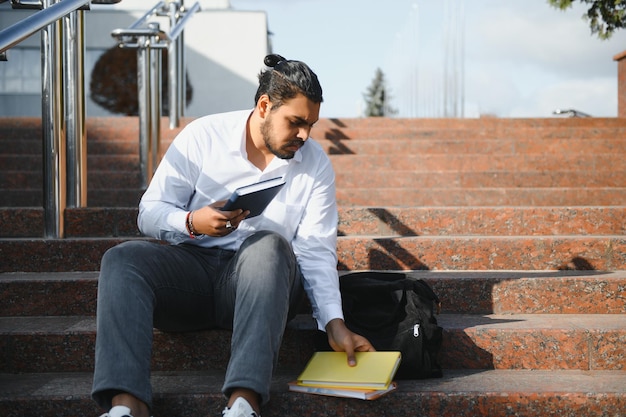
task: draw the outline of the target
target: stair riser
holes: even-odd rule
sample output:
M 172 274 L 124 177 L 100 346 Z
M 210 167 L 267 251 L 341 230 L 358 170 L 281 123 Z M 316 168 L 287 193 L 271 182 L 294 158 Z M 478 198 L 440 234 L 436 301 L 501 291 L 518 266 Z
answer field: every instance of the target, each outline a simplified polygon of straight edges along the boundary
M 366 140 L 358 139 L 333 140 L 323 139 L 316 140 L 325 150 L 328 154 L 335 155 L 345 154 L 356 155 L 393 155 L 416 154 L 420 155 L 433 154 L 485 154 L 492 155 L 501 154 L 505 155 L 512 154 L 520 155 L 529 154 L 554 154 L 558 155 L 588 153 L 626 153 L 626 138 L 609 138 L 587 139 L 570 138 L 556 139 L 544 139 L 537 137 L 515 139 L 504 138 L 494 139 L 477 139 L 461 138 L 456 140 L 432 138 L 426 139 L 415 138 Z
M 588 329 L 582 329 L 577 331 L 564 329 L 528 329 L 521 331 L 513 329 L 509 330 L 479 330 L 471 329 L 453 329 L 444 331 L 444 347 L 440 358 L 443 368 L 457 369 L 460 363 L 462 368 L 475 369 L 535 369 L 554 370 L 558 369 L 599 370 L 626 370 L 623 347 L 626 342 L 626 329 L 602 332 Z
M 48 334 L 34 333 L 4 334 L 0 340 L 3 353 L 0 372 L 7 373 L 52 372 L 89 372 L 93 371 L 95 357 L 95 323 L 91 320 L 90 325 L 94 330 L 88 331 L 76 331 L 68 330 L 62 333 Z M 155 371 L 191 371 L 214 370 L 224 371 L 228 363 L 230 353 L 230 332 L 218 330 L 178 334 L 155 332 L 153 344 L 153 355 L 151 369 Z M 312 331 L 288 330 L 284 334 L 279 357 L 278 369 L 297 369 L 303 367 L 312 354 L 314 335 Z
M 138 155 L 89 155 L 87 159 L 87 166 L 89 170 L 98 171 L 134 171 L 139 172 L 139 159 Z M 0 154 L 0 166 L 3 170 L 12 171 L 21 171 L 23 170 L 36 172 L 41 171 L 43 166 L 42 157 L 37 155 L 4 155 Z
M 582 237 L 500 237 L 431 237 L 379 238 L 343 237 L 338 240 L 339 269 L 344 270 L 506 270 L 544 270 L 567 269 L 626 270 L 626 239 L 615 237 Z M 123 241 L 113 239 L 73 240 L 44 240 L 20 239 L 0 241 L 0 272 L 35 272 L 86 271 L 98 270 L 101 258 L 105 250 Z
M 415 189 L 387 188 L 349 188 L 337 189 L 337 202 L 339 206 L 413 206 L 431 207 L 458 206 L 470 207 L 491 206 L 604 206 L 621 205 L 626 199 L 626 187 L 615 188 L 513 188 L 441 188 Z
M 359 170 L 385 170 L 427 172 L 449 171 L 458 172 L 479 172 L 502 171 L 514 172 L 533 171 L 558 171 L 562 170 L 573 171 L 585 170 L 606 171 L 624 170 L 624 155 L 617 153 L 581 153 L 583 154 L 564 155 L 534 154 L 521 156 L 512 154 L 506 155 L 472 154 L 445 154 L 423 155 L 416 154 L 378 155 L 329 155 L 334 167 L 338 173 Z M 96 171 L 127 171 L 138 170 L 139 158 L 135 155 L 93 155 L 88 157 L 87 163 L 89 168 Z M 41 156 L 0 155 L 0 164 L 5 170 L 18 171 L 26 168 L 35 171 L 42 165 Z
M 493 126 L 463 125 L 463 121 L 455 120 L 453 126 L 417 125 L 417 121 L 413 118 L 413 125 L 401 126 L 395 119 L 386 125 L 382 125 L 370 127 L 356 126 L 339 128 L 316 126 L 311 130 L 311 137 L 320 140 L 340 141 L 353 139 L 364 140 L 402 140 L 406 139 L 465 140 L 498 139 L 507 139 L 526 140 L 530 138 L 539 137 L 543 139 L 572 139 L 623 138 L 626 131 L 623 121 L 616 121 L 603 127 L 575 126 L 571 129 L 566 129 L 564 124 L 549 126 L 519 126 L 509 120 L 505 121 L 499 126 Z
M 87 140 L 87 151 L 88 155 L 100 155 L 104 154 L 113 155 L 138 155 L 139 149 L 139 141 L 136 137 L 132 138 L 117 140 L 106 140 L 88 137 Z M 41 158 L 43 148 L 42 143 L 42 139 L 0 139 L 3 147 L 2 152 L 4 154 L 37 155 Z
M 114 189 L 90 189 L 87 193 L 87 205 L 90 207 L 137 207 L 141 197 L 145 190 L 140 188 L 132 189 Z M 27 190 L 0 190 L 3 207 L 43 207 L 43 190 L 42 188 Z
M 425 130 L 430 129 L 445 130 L 455 130 L 470 129 L 480 131 L 519 131 L 533 129 L 549 131 L 556 129 L 561 132 L 587 130 L 594 131 L 600 131 L 607 128 L 620 128 L 625 126 L 624 120 L 619 118 L 601 118 L 597 117 L 587 118 L 568 118 L 564 117 L 542 118 L 489 118 L 485 117 L 477 119 L 471 118 L 405 118 L 369 117 L 371 118 L 322 118 L 315 125 L 315 129 L 344 129 L 348 128 L 359 129 L 377 129 L 393 127 Z
M 425 270 L 544 270 L 567 269 L 621 270 L 626 269 L 626 239 L 617 237 L 536 237 L 501 238 L 479 237 L 452 237 L 448 238 L 408 237 L 393 239 L 382 238 L 378 239 L 351 237 L 338 239 L 339 269 L 352 270 Z
M 626 187 L 626 171 L 599 172 L 595 171 L 528 172 L 443 172 L 355 171 L 353 172 L 339 172 L 336 177 L 336 185 L 338 189 L 363 188 L 399 188 L 414 189 L 437 188 L 510 188 L 514 187 L 525 188 L 547 188 L 618 187 Z
M 141 187 L 141 177 L 137 170 L 125 172 L 95 171 L 88 171 L 87 182 L 89 192 L 94 192 L 100 189 L 109 189 L 113 188 L 124 189 L 136 189 Z M 0 189 L 9 189 L 18 190 L 31 189 L 40 190 L 43 194 L 43 172 L 26 172 L 12 171 L 0 179 Z
M 471 392 L 454 393 L 424 392 L 398 392 L 374 401 L 361 401 L 283 392 L 272 392 L 271 402 L 263 408 L 263 417 L 293 416 L 338 417 L 360 416 L 365 417 L 418 416 L 429 417 L 454 417 L 463 416 L 482 417 L 505 416 L 532 417 L 557 415 L 561 417 L 602 416 L 620 417 L 626 406 L 626 395 L 619 393 L 573 393 L 569 394 L 538 392 L 509 393 Z M 1 400 L 0 405 L 8 417 L 36 416 L 41 417 L 53 417 L 96 416 L 103 412 L 86 394 L 81 397 L 22 400 Z M 156 395 L 153 408 L 161 415 L 183 417 L 218 416 L 225 405 L 223 395 L 217 391 L 213 393 L 171 394 Z
M 391 236 L 395 235 L 412 236 L 490 235 L 495 236 L 584 235 L 626 235 L 626 206 L 614 207 L 486 207 L 482 208 L 466 207 L 420 207 L 353 208 L 339 207 L 339 236 Z M 137 225 L 138 208 L 91 208 L 68 208 L 65 213 L 65 237 L 140 237 Z M 42 208 L 0 208 L 0 235 L 4 237 L 42 237 L 44 212 Z
M 626 314 L 626 301 L 624 297 L 626 278 L 625 273 L 579 272 L 535 272 L 513 272 L 493 273 L 469 272 L 465 273 L 419 272 L 416 276 L 427 281 L 442 300 L 441 313 L 483 314 Z M 0 316 L 93 316 L 96 312 L 97 284 L 97 272 L 69 273 L 66 279 L 56 274 L 46 274 L 42 277 L 35 276 L 30 279 L 19 274 L 0 276 L 0 292 L 3 302 L 0 306 Z M 302 311 L 308 311 L 308 305 L 303 305 Z
M 484 187 L 489 188 L 512 187 L 529 188 L 566 187 L 570 188 L 593 187 L 624 187 L 626 183 L 626 171 L 597 172 L 593 171 L 535 172 L 467 172 L 463 173 L 447 172 L 435 172 L 367 171 L 355 171 L 337 173 L 336 185 L 338 189 L 351 188 L 405 188 L 409 189 L 438 188 L 475 188 Z M 87 182 L 89 190 L 116 188 L 120 189 L 137 188 L 141 186 L 140 174 L 136 171 L 121 172 L 99 171 L 89 171 Z M 0 178 L 0 190 L 43 189 L 43 173 L 39 171 L 10 171 Z
M 439 359 L 444 369 L 512 369 L 563 370 L 626 370 L 623 361 L 623 347 L 626 342 L 626 329 L 596 331 L 587 329 L 561 328 L 540 328 L 519 330 L 515 328 L 444 328 L 444 340 Z M 94 363 L 95 331 L 69 329 L 61 333 L 47 334 L 23 332 L 4 334 L 0 342 L 4 356 L 0 372 L 16 373 L 33 372 L 92 372 Z M 157 371 L 180 371 L 225 370 L 228 363 L 230 340 L 230 332 L 218 330 L 178 334 L 155 333 L 154 340 L 152 370 Z M 286 330 L 277 369 L 301 369 L 313 353 L 315 337 L 313 330 Z
M 358 208 L 341 207 L 339 211 L 339 234 L 343 236 L 365 235 L 374 236 L 440 236 L 467 235 L 516 236 L 559 235 L 621 235 L 626 234 L 626 207 L 588 207 L 580 208 L 552 207 L 460 207 Z
M 452 188 L 448 187 L 440 188 L 351 188 L 344 187 L 337 190 L 337 201 L 340 206 L 352 207 L 356 206 L 417 207 L 430 207 L 461 206 L 465 207 L 524 206 L 610 206 L 621 205 L 626 199 L 626 187 L 616 188 L 588 188 L 584 187 L 574 188 Z M 144 190 L 138 189 L 93 189 L 88 191 L 88 207 L 137 207 Z M 7 207 L 41 207 L 43 203 L 43 190 L 2 190 L 2 206 Z
M 339 173 L 360 170 L 383 170 L 426 172 L 450 171 L 455 172 L 479 172 L 502 171 L 513 172 L 538 171 L 557 172 L 563 170 L 569 171 L 588 170 L 605 171 L 624 170 L 624 154 L 606 153 L 608 154 L 588 153 L 577 155 L 546 155 L 542 154 L 534 155 L 512 155 L 466 154 L 462 155 L 454 154 L 421 155 L 403 154 L 378 156 L 374 155 L 329 155 L 335 169 Z
M 383 138 L 375 140 L 358 138 L 333 140 L 313 137 L 329 154 L 369 154 L 373 155 L 400 154 L 482 154 L 534 154 L 555 153 L 560 155 L 575 153 L 626 153 L 626 139 L 617 137 L 581 138 L 564 138 L 546 139 L 536 136 L 517 138 L 506 137 L 498 138 L 480 138 L 462 137 L 457 139 L 439 138 L 432 138 L 425 139 L 412 136 L 409 131 L 404 139 L 391 139 Z M 87 151 L 89 155 L 139 155 L 139 142 L 137 136 L 113 139 L 88 136 Z M 21 139 L 2 139 L 2 144 L 2 154 L 42 155 L 42 141 L 38 138 L 29 140 Z M 172 141 L 161 140 L 160 145 L 162 151 L 168 148 Z

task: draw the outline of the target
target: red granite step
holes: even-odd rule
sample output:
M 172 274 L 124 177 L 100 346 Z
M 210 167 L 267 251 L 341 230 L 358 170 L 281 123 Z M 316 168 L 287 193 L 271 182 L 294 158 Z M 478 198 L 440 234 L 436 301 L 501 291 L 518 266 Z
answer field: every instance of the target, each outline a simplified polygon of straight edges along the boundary
M 435 207 L 450 206 L 552 206 L 607 206 L 622 205 L 626 200 L 626 187 L 543 187 L 539 188 L 499 187 L 456 188 L 452 187 L 430 188 L 375 188 L 364 187 L 360 188 L 338 188 L 336 193 L 338 205 L 347 207 L 354 206 L 416 207 L 423 206 Z
M 339 207 L 339 235 L 381 236 L 402 235 L 407 236 L 496 235 L 500 236 L 579 235 L 626 235 L 626 206 L 544 207 L 458 207 Z M 66 237 L 140 237 L 136 223 L 138 211 L 137 207 L 89 207 L 85 208 L 68 208 L 65 215 Z M 42 237 L 44 209 L 30 207 L 0 208 L 0 237 Z
M 592 170 L 606 171 L 611 170 L 624 171 L 626 167 L 623 154 L 614 153 L 575 153 L 558 155 L 542 154 L 487 154 L 483 153 L 461 154 L 423 154 L 351 155 L 329 155 L 337 173 L 364 170 L 383 170 L 425 172 L 431 171 L 438 172 L 445 171 L 462 172 L 521 171 L 558 171 Z M 97 171 L 136 170 L 139 162 L 138 155 L 88 155 L 88 168 Z M 2 154 L 0 158 L 0 165 L 4 170 L 17 171 L 27 168 L 34 171 L 42 165 L 41 156 L 34 155 Z
M 115 170 L 112 171 L 106 170 L 105 171 L 92 169 L 87 172 L 87 179 L 88 191 L 104 189 L 109 189 L 113 187 L 120 189 L 137 188 L 141 188 L 141 176 L 139 170 L 131 170 L 127 171 Z M 43 191 L 43 170 L 34 170 L 32 171 L 5 171 L 5 175 L 0 178 L 0 190 L 28 190 L 26 189 L 38 190 L 41 194 Z
M 15 373 L 38 372 L 73 372 L 92 371 L 94 364 L 94 351 L 96 332 L 95 316 L 31 316 L 29 317 L 0 317 L 0 343 L 3 353 L 0 363 L 0 372 Z M 154 331 L 152 366 L 153 371 L 182 371 L 225 370 L 228 363 L 231 331 L 216 329 L 186 333 L 169 333 Z M 310 316 L 303 315 L 292 322 L 284 334 L 278 366 L 282 369 L 302 368 L 312 353 L 316 334 L 315 325 Z
M 510 188 L 514 187 L 523 188 L 573 188 L 622 187 L 626 186 L 626 170 L 618 171 L 577 170 L 573 171 L 562 170 L 558 171 L 487 171 L 471 172 L 437 171 L 429 172 L 410 170 L 405 171 L 389 169 L 381 170 L 357 170 L 353 171 L 339 170 L 336 174 L 336 185 L 338 189 L 367 188 L 402 188 L 413 189 L 436 188 Z
M 318 141 L 328 154 L 365 155 L 405 155 L 409 154 L 422 155 L 453 154 L 463 155 L 467 154 L 504 155 L 551 154 L 554 158 L 569 154 L 594 153 L 613 153 L 622 154 L 626 153 L 626 138 L 607 137 L 595 138 L 564 138 L 546 139 L 539 137 L 517 138 L 481 138 L 477 139 L 465 138 L 451 139 L 434 137 L 425 139 L 409 137 L 402 139 L 382 139 L 374 140 L 357 138 L 353 139 L 334 140 L 322 139 Z M 102 155 L 138 155 L 139 145 L 137 137 L 110 139 L 96 138 L 89 138 L 87 147 L 89 156 Z M 41 158 L 42 147 L 41 138 L 34 140 L 2 140 L 2 155 L 17 155 Z M 165 151 L 172 140 L 161 140 L 161 152 Z M 33 164 L 20 167 L 25 170 Z
M 519 155 L 545 153 L 563 154 L 596 152 L 601 153 L 626 153 L 626 138 L 608 136 L 596 138 L 548 138 L 536 137 L 514 138 L 484 138 L 472 139 L 465 138 L 449 139 L 444 137 L 392 139 L 383 138 L 378 140 L 356 138 L 352 139 L 321 139 L 316 141 L 321 144 L 328 154 L 361 154 L 382 155 L 389 154 L 393 155 L 406 154 L 439 154 L 443 153 L 456 154 L 515 154 Z
M 392 237 L 340 237 L 338 241 L 339 268 L 345 270 L 374 269 L 386 270 L 543 270 L 566 269 L 626 270 L 626 239 L 618 235 L 608 236 L 422 236 Z M 103 253 L 109 248 L 129 238 L 70 238 L 54 240 L 39 238 L 5 238 L 0 241 L 0 272 L 37 272 L 82 271 L 97 270 Z
M 403 154 L 378 156 L 374 155 L 329 155 L 337 173 L 364 170 L 383 170 L 423 172 L 440 172 L 444 171 L 461 172 L 480 172 L 505 171 L 512 172 L 543 171 L 566 172 L 578 170 L 592 170 L 607 171 L 611 170 L 624 171 L 626 166 L 623 154 L 609 153 L 568 154 L 562 155 L 526 154 L 522 156 L 511 154 L 498 154 L 494 155 L 479 153 L 475 154 Z
M 555 130 L 564 134 L 586 130 L 597 132 L 606 129 L 622 128 L 626 127 L 626 122 L 619 118 L 528 118 L 467 118 L 457 119 L 435 118 L 395 118 L 373 117 L 371 118 L 322 118 L 315 125 L 314 129 L 342 129 L 351 128 L 372 129 L 393 127 L 398 128 L 449 130 L 455 129 L 460 130 L 468 129 L 472 130 L 498 132 L 517 132 L 530 129 L 540 129 L 548 131 Z
M 515 124 L 509 124 L 505 121 L 499 126 L 487 126 L 483 127 L 476 125 L 472 127 L 463 127 L 463 122 L 452 121 L 448 120 L 449 126 L 445 127 L 430 126 L 427 124 L 421 125 L 400 126 L 395 120 L 388 122 L 388 126 L 366 127 L 345 127 L 339 128 L 316 126 L 312 129 L 310 136 L 317 140 L 341 141 L 354 139 L 365 140 L 386 140 L 425 139 L 434 138 L 452 140 L 464 139 L 468 140 L 495 139 L 520 139 L 524 140 L 533 137 L 548 139 L 574 138 L 576 139 L 623 138 L 626 133 L 626 126 L 622 119 L 616 126 L 595 127 L 591 126 L 571 127 L 557 125 L 545 127 L 529 127 L 515 128 Z
M 443 378 L 417 381 L 399 381 L 398 391 L 374 401 L 362 401 L 287 392 L 287 383 L 297 376 L 298 370 L 277 373 L 271 385 L 271 401 L 261 410 L 264 417 L 292 416 L 305 417 L 344 417 L 349 416 L 376 417 L 393 415 L 398 416 L 449 417 L 465 416 L 488 417 L 509 415 L 531 417 L 558 415 L 563 416 L 619 416 L 626 407 L 626 373 L 622 371 L 546 371 L 498 370 L 446 371 Z M 23 375 L 0 374 L 0 405 L 8 415 L 23 415 L 45 417 L 97 416 L 103 412 L 90 398 L 92 373 L 38 373 Z M 154 415 L 173 415 L 181 417 L 218 416 L 226 404 L 220 391 L 224 376 L 222 372 L 156 372 L 152 378 L 155 396 Z
M 339 237 L 338 242 L 339 268 L 346 270 L 482 270 L 541 270 L 570 269 L 605 270 L 626 270 L 626 240 L 622 235 L 612 236 L 449 236 L 361 237 Z
M 360 187 L 340 186 L 337 190 L 337 201 L 340 206 L 399 207 L 424 206 L 432 207 L 455 206 L 622 206 L 626 200 L 626 186 L 594 186 L 582 185 L 550 187 L 542 184 L 538 186 L 518 187 L 515 183 L 504 186 L 484 186 L 476 183 L 474 187 L 449 184 L 432 187 L 409 186 L 393 187 L 393 179 L 389 187 L 373 182 L 369 187 L 364 180 Z M 135 187 L 115 188 L 114 184 L 106 188 L 89 188 L 87 192 L 89 207 L 136 207 L 145 189 Z M 30 189 L 0 189 L 3 207 L 39 207 L 43 205 L 42 188 Z M 130 175 L 128 183 L 132 186 L 136 175 Z M 426 182 L 436 181 L 437 175 L 426 178 Z M 101 183 L 106 183 L 106 175 L 97 180 Z
M 113 141 L 122 139 L 127 140 L 139 140 L 139 121 L 138 117 L 115 116 L 113 117 L 90 117 L 86 118 L 86 134 L 88 141 Z M 34 117 L 0 117 L 0 140 L 41 140 L 42 136 L 41 119 Z M 166 118 L 161 118 L 161 124 L 160 129 L 163 140 L 170 140 L 187 124 L 194 119 L 184 117 L 180 119 L 180 127 L 173 129 L 169 129 L 169 120 Z
M 88 206 L 97 208 L 106 207 L 137 207 L 141 197 L 146 190 L 142 188 L 129 188 L 125 189 L 113 188 L 108 188 L 104 189 L 87 189 L 87 202 Z M 43 207 L 43 190 L 39 188 L 40 189 L 0 190 L 0 194 L 2 197 L 2 203 L 4 207 Z
M 626 187 L 601 186 L 547 187 L 518 187 L 513 185 L 506 187 L 454 187 L 447 184 L 441 187 L 397 187 L 389 188 L 382 186 L 377 188 L 361 187 L 357 188 L 343 187 L 337 189 L 337 201 L 340 206 L 399 207 L 424 206 L 432 207 L 455 206 L 622 206 L 626 200 Z M 139 188 L 106 188 L 98 189 L 90 188 L 88 192 L 88 206 L 93 207 L 136 207 L 145 189 Z M 43 203 L 42 189 L 0 189 L 3 207 L 41 207 Z
M 620 130 L 626 126 L 624 120 L 619 118 L 491 118 L 473 119 L 469 118 L 457 119 L 433 118 L 383 118 L 373 117 L 371 118 L 322 118 L 315 124 L 314 129 L 322 130 L 327 129 L 341 130 L 350 129 L 383 129 L 392 127 L 396 129 L 433 130 L 441 131 L 468 130 L 501 134 L 505 133 L 526 132 L 533 130 L 559 133 L 559 136 L 575 136 L 576 132 L 600 133 L 607 129 L 616 129 Z
M 626 339 L 626 314 L 595 315 L 589 314 L 543 314 L 471 315 L 440 314 L 437 320 L 444 330 L 444 339 L 439 358 L 444 369 L 531 369 L 624 370 L 623 344 Z M 29 372 L 72 372 L 89 371 L 93 368 L 95 335 L 95 318 L 83 316 L 0 317 L 0 342 L 3 346 L 4 357 L 0 372 L 20 373 Z M 188 333 L 166 333 L 155 330 L 152 367 L 155 371 L 226 370 L 231 332 L 223 330 L 210 330 Z M 278 366 L 282 369 L 302 368 L 313 352 L 315 343 L 315 325 L 310 316 L 303 315 L 295 328 L 289 327 L 284 337 Z
M 88 155 L 87 162 L 88 169 L 96 171 L 138 171 L 139 163 L 139 157 L 137 153 L 133 155 Z M 0 157 L 0 165 L 3 170 L 10 171 L 37 171 L 42 169 L 42 159 L 40 155 L 29 155 L 7 154 L 2 154 Z
M 599 207 L 595 206 L 585 207 L 352 207 L 339 207 L 339 233 L 344 236 L 357 235 L 372 235 L 389 236 L 393 235 L 414 236 L 493 235 L 503 236 L 572 235 L 626 235 L 626 206 Z
M 442 300 L 442 313 L 467 314 L 626 314 L 626 307 L 623 290 L 626 286 L 626 271 L 605 272 L 601 271 L 415 271 L 410 274 L 428 282 Z M 0 307 L 0 316 L 6 317 L 49 316 L 86 316 L 95 315 L 98 271 L 78 272 L 6 273 L 0 274 L 0 291 L 3 301 Z

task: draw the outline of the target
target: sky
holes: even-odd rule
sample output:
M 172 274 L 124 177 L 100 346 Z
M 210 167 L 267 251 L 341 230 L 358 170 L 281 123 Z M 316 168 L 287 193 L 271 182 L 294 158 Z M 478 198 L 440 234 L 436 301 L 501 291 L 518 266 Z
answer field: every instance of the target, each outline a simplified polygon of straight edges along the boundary
M 610 40 L 604 41 L 591 34 L 587 21 L 582 18 L 586 8 L 578 4 L 564 12 L 542 0 L 230 0 L 231 8 L 241 10 L 264 10 L 267 16 L 273 51 L 287 58 L 304 61 L 317 73 L 325 93 L 320 117 L 361 117 L 364 109 L 364 94 L 372 83 L 377 69 L 383 71 L 391 105 L 397 117 L 478 117 L 487 115 L 501 117 L 557 117 L 552 113 L 558 109 L 573 109 L 598 117 L 615 117 L 617 113 L 617 63 L 612 58 L 626 49 L 626 30 L 616 32 Z

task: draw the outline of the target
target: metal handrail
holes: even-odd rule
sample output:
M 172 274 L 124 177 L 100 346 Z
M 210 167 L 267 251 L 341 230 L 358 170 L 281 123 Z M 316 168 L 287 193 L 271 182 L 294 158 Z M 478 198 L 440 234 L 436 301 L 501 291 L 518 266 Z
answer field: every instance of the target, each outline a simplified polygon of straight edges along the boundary
M 181 1 L 168 0 L 159 2 L 145 14 L 126 29 L 116 29 L 111 32 L 112 36 L 117 39 L 119 47 L 137 49 L 137 63 L 139 130 L 140 141 L 139 145 L 141 177 L 142 187 L 147 187 L 158 162 L 160 139 L 160 126 L 162 93 L 161 86 L 161 50 L 168 48 L 169 114 L 170 128 L 178 127 L 184 108 L 186 86 L 184 56 L 183 31 L 188 19 L 201 9 L 199 3 L 195 3 L 190 9 L 186 9 Z M 158 22 L 151 22 L 150 18 L 156 15 L 170 17 L 170 33 L 161 30 Z
M 89 10 L 89 0 L 11 0 L 13 8 L 42 9 L 0 32 L 0 61 L 6 60 L 6 51 L 37 32 L 41 33 L 42 87 L 42 127 L 44 178 L 44 237 L 49 238 L 64 238 L 64 213 L 66 206 L 86 207 L 87 196 L 84 67 L 84 31 L 83 10 Z M 125 32 L 121 31 L 119 35 L 138 40 L 125 46 L 138 48 L 138 87 L 140 110 L 140 155 L 146 154 L 146 132 L 157 132 L 156 139 L 151 139 L 150 150 L 156 162 L 161 108 L 161 62 L 160 51 L 167 47 L 171 57 L 177 57 L 170 60 L 170 84 L 174 84 L 170 98 L 170 127 L 176 127 L 183 108 L 185 85 L 184 71 L 183 36 L 182 29 L 190 15 L 199 10 L 199 3 L 186 11 L 181 3 L 161 1 Z M 160 31 L 157 23 L 147 22 L 150 17 L 163 11 L 170 13 L 171 30 L 169 35 Z M 147 158 L 143 156 L 145 178 L 150 178 L 156 163 L 147 166 Z M 114 4 L 121 0 L 91 0 L 92 4 Z M 138 28 L 147 23 L 147 29 Z M 120 45 L 127 41 L 120 39 Z
M 41 32 L 42 94 L 42 124 L 44 196 L 44 237 L 49 238 L 60 238 L 64 236 L 64 213 L 66 206 L 85 206 L 87 201 L 85 109 L 84 86 L 84 33 L 83 8 L 88 8 L 89 0 L 45 0 L 41 1 L 12 1 L 13 8 L 34 8 L 40 4 L 42 9 L 7 28 L 0 32 L 0 53 L 6 57 L 6 51 L 37 32 Z
M 0 33 L 0 52 L 4 52 L 39 31 L 62 18 L 68 14 L 90 3 L 90 0 L 63 0 L 27 17 L 3 30 Z

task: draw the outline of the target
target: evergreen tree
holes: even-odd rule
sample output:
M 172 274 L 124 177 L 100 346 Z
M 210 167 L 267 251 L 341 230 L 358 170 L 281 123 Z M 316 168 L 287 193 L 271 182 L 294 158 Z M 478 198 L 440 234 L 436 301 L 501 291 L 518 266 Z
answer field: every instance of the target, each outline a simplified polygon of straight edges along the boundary
M 626 0 L 577 0 L 583 3 L 591 4 L 588 10 L 583 16 L 589 23 L 592 34 L 597 34 L 600 39 L 609 39 L 616 30 L 626 27 Z M 575 0 L 548 0 L 551 5 L 564 10 L 571 7 Z
M 366 117 L 380 117 L 389 116 L 395 114 L 397 111 L 388 104 L 390 97 L 387 93 L 386 85 L 384 75 L 381 69 L 377 68 L 374 79 L 364 95 L 366 107 L 364 112 Z

